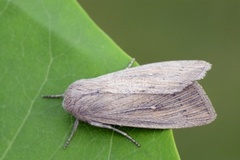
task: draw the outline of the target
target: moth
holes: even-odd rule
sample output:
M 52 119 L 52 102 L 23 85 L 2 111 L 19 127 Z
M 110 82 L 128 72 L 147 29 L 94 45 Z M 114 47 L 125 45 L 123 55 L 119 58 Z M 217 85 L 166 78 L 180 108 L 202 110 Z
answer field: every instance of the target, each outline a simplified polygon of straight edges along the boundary
M 130 68 L 134 60 L 134 58 L 126 69 L 94 78 L 77 80 L 68 87 L 64 94 L 43 96 L 45 98 L 63 98 L 63 105 L 64 109 L 76 118 L 72 132 L 64 146 L 66 149 L 78 126 L 80 120 L 95 126 L 113 130 L 121 134 L 138 146 L 141 146 L 138 142 L 126 133 L 112 126 L 123 126 L 156 129 L 170 129 L 194 127 L 208 124 L 215 120 L 216 114 L 211 102 L 197 80 L 203 79 L 207 71 L 211 69 L 211 64 L 205 61 L 199 60 L 192 60 L 170 61 L 149 64 Z

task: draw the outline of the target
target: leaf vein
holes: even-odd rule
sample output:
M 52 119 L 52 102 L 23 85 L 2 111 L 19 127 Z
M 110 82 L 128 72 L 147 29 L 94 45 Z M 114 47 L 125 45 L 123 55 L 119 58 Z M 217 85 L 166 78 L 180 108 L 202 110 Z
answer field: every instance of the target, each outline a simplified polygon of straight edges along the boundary
M 21 123 L 20 124 L 20 125 L 13 137 L 8 146 L 4 152 L 1 158 L 0 159 L 3 160 L 6 156 L 14 143 L 22 129 L 30 115 L 31 112 L 33 108 L 33 106 L 36 100 L 39 96 L 42 90 L 48 79 L 51 67 L 53 63 L 53 59 L 54 61 L 52 54 L 51 42 L 51 38 L 52 34 L 50 29 L 51 27 L 50 15 L 48 15 L 49 21 L 49 47 L 50 59 L 49 63 L 47 67 L 46 73 L 44 79 L 34 97 L 31 102 L 28 110 Z

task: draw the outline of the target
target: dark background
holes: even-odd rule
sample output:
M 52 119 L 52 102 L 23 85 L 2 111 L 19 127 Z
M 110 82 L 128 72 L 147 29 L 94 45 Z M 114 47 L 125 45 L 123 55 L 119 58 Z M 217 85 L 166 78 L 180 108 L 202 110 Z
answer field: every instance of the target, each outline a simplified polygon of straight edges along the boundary
M 174 130 L 175 139 L 181 158 L 186 160 L 190 159 L 199 160 L 215 159 L 222 160 L 239 159 L 240 138 L 240 130 L 239 126 L 240 114 L 240 72 L 240 5 L 240 1 L 226 0 L 210 0 L 206 1 L 202 0 L 185 0 L 181 1 L 177 0 L 156 1 L 152 0 L 79 0 L 81 5 L 102 30 L 108 34 L 123 50 L 131 56 L 136 58 L 139 63 L 142 64 L 170 60 L 175 60 L 196 59 L 205 60 L 213 64 L 212 70 L 208 72 L 207 76 L 204 80 L 200 81 L 211 100 L 215 108 L 218 115 L 217 119 L 210 125 L 199 127 L 186 129 Z

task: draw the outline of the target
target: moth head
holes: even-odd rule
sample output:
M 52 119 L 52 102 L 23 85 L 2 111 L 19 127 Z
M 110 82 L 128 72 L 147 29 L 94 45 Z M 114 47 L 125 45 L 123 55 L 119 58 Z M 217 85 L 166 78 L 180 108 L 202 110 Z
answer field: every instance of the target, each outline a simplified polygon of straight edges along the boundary
M 84 89 L 83 89 L 84 87 L 80 81 L 75 81 L 77 82 L 72 83 L 67 89 L 64 94 L 63 106 L 66 111 L 68 111 L 68 112 L 73 114 L 77 108 L 77 102 L 81 99 L 84 94 Z
M 86 111 L 85 110 L 86 103 L 87 103 L 90 96 L 94 90 L 90 88 L 94 88 L 95 85 L 90 85 L 92 84 L 87 82 L 90 80 L 78 80 L 70 85 L 67 89 L 64 94 L 63 107 L 66 111 L 75 116 L 77 119 L 81 119 L 82 121 L 82 117 L 81 114 Z

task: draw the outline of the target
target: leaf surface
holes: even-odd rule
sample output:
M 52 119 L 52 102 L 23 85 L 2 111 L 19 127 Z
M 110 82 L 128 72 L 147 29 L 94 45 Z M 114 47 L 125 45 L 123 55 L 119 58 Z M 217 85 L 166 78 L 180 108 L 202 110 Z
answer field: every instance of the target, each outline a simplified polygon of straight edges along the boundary
M 0 78 L 1 85 L 0 96 L 0 155 L 1 159 L 70 159 L 166 159 L 179 159 L 171 130 L 154 130 L 119 127 L 137 140 L 142 145 L 139 149 L 124 137 L 110 130 L 93 127 L 84 123 L 80 124 L 77 131 L 68 148 L 64 150 L 62 147 L 71 132 L 74 118 L 61 107 L 62 99 L 56 100 L 42 99 L 40 95 L 47 94 L 62 94 L 68 86 L 71 83 L 78 79 L 94 77 L 115 71 L 124 69 L 132 59 L 123 51 L 102 31 L 98 28 L 76 1 L 70 0 L 66 1 L 48 0 L 34 1 L 30 0 L 12 1 L 2 0 L 0 3 L 0 69 L 1 73 Z

